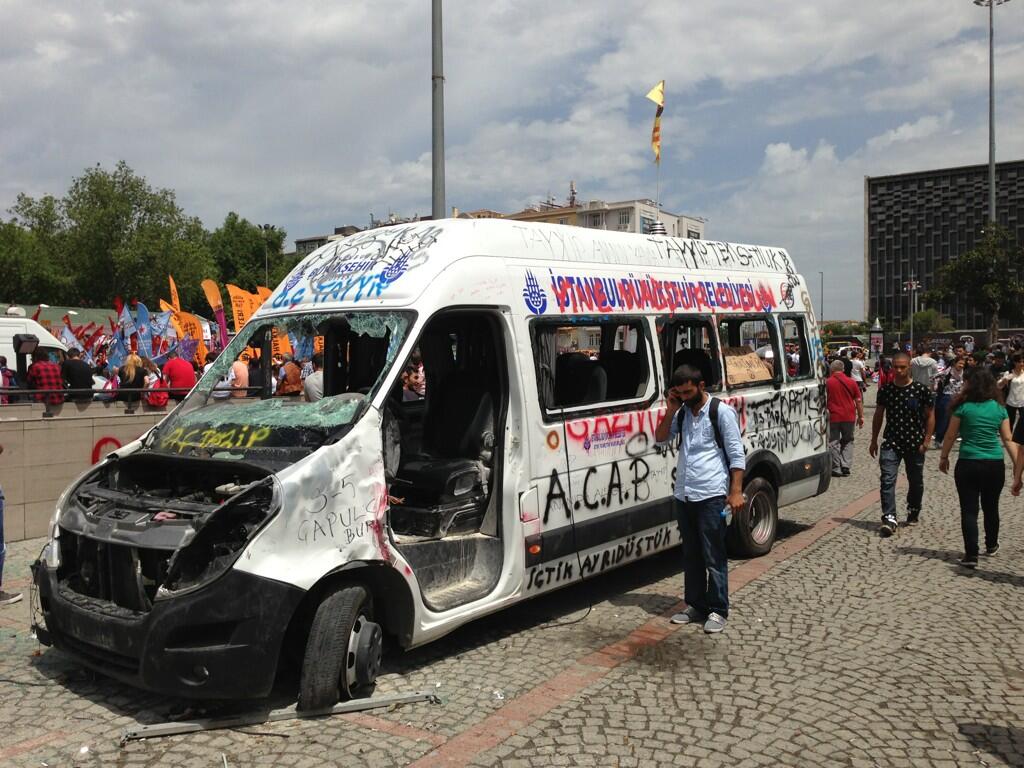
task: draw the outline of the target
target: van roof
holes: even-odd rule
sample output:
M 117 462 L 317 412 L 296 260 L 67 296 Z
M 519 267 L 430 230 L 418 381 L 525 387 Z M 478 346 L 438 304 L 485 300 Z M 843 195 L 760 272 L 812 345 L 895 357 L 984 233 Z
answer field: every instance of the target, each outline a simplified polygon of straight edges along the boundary
M 456 261 L 473 256 L 487 256 L 542 265 L 561 262 L 608 269 L 644 267 L 693 273 L 716 272 L 737 275 L 759 274 L 796 275 L 795 267 L 785 248 L 607 231 L 563 225 L 494 219 L 447 219 L 396 225 L 369 230 L 327 244 L 307 256 L 273 292 L 257 313 L 257 317 L 292 311 L 366 308 L 368 304 L 399 306 L 415 300 L 438 274 Z

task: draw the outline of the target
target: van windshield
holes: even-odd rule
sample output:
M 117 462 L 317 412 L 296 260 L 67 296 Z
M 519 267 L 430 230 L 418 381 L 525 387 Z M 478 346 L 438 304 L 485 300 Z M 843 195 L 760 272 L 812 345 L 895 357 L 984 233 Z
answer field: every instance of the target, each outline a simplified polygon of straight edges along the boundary
M 415 315 L 411 312 L 363 312 L 319 313 L 251 320 L 208 367 L 199 382 L 177 410 L 162 422 L 146 444 L 149 450 L 182 455 L 289 463 L 307 454 L 355 422 L 376 393 L 392 365 Z

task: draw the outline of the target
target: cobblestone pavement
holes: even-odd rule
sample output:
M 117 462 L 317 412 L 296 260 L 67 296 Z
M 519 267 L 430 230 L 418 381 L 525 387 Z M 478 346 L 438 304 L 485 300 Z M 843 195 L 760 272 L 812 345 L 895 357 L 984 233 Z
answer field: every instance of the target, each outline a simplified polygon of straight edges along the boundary
M 434 689 L 446 699 L 442 705 L 419 703 L 394 709 L 133 742 L 120 749 L 117 738 L 126 724 L 161 721 L 172 703 L 83 672 L 56 650 L 40 650 L 28 633 L 28 601 L 0 610 L 0 765 L 23 766 L 279 766 L 363 765 L 370 766 L 726 766 L 1024 766 L 1024 501 L 1003 493 L 1002 550 L 971 574 L 957 568 L 962 542 L 952 479 L 938 474 L 936 451 L 927 458 L 925 508 L 921 524 L 887 540 L 878 539 L 877 467 L 867 456 L 867 430 L 858 434 L 855 473 L 835 482 L 826 496 L 783 509 L 782 540 L 768 557 L 731 564 L 732 614 L 725 634 L 713 638 L 692 627 L 675 628 L 665 619 L 679 604 L 681 581 L 677 550 L 481 620 L 428 647 L 393 657 L 377 689 L 381 693 Z M 36 540 L 10 545 L 7 587 L 27 589 L 27 565 L 43 544 Z

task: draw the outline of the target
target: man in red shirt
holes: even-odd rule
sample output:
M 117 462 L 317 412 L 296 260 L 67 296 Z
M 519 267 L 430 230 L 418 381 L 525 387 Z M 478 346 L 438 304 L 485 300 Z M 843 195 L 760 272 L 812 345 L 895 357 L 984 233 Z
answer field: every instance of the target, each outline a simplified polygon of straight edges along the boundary
M 50 359 L 49 354 L 44 352 L 35 352 L 33 356 L 33 362 L 29 367 L 27 373 L 27 384 L 29 389 L 40 390 L 60 390 L 59 392 L 39 393 L 32 395 L 37 402 L 44 402 L 50 404 L 59 404 L 64 402 L 64 395 L 63 390 L 65 386 L 60 367 Z
M 167 381 L 167 386 L 171 390 L 170 397 L 176 401 L 181 401 L 196 384 L 196 376 L 193 367 L 186 361 L 180 358 L 174 351 L 168 353 L 168 359 L 163 368 L 163 374 Z
M 845 374 L 845 364 L 837 359 L 830 366 L 831 373 L 826 383 L 828 408 L 830 417 L 829 444 L 832 461 L 832 477 L 850 476 L 853 455 L 854 429 L 855 421 L 858 428 L 862 428 L 864 423 L 862 394 L 856 382 Z

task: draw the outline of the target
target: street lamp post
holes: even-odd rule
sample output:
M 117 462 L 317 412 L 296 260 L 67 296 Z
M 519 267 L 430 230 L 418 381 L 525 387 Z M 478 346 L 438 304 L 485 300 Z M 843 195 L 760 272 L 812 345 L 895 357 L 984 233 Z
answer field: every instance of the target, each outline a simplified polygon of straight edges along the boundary
M 911 278 L 903 284 L 904 291 L 910 294 L 910 342 L 912 352 L 915 348 L 914 331 L 914 315 L 917 310 L 917 293 L 921 285 L 919 281 L 915 280 L 911 271 Z
M 445 187 L 444 124 L 444 85 L 442 31 L 442 0 L 432 0 L 432 218 L 437 221 L 446 215 Z
M 988 7 L 989 11 L 989 124 L 989 221 L 996 222 L 996 192 L 995 169 L 994 92 L 994 6 L 1004 4 L 1010 0 L 973 0 L 974 4 L 981 7 Z

